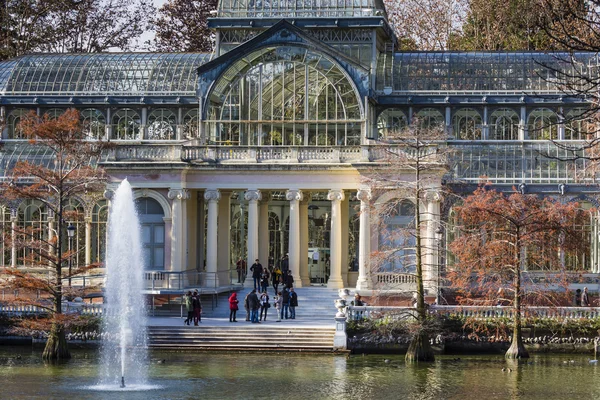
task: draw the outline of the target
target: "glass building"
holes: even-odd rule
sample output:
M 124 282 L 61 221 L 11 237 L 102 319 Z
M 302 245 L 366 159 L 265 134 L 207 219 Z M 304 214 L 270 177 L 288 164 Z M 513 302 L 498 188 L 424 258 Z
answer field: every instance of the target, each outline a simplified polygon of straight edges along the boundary
M 484 179 L 504 191 L 518 190 L 579 201 L 586 208 L 597 205 L 597 191 L 588 160 L 560 161 L 571 154 L 568 146 L 579 144 L 595 131 L 593 122 L 586 119 L 587 99 L 563 91 L 573 73 L 596 76 L 599 63 L 598 55 L 520 52 L 398 52 L 382 0 L 221 0 L 209 25 L 217 35 L 214 53 L 171 53 L 37 54 L 0 62 L 0 115 L 5 123 L 1 134 L 0 177 L 5 180 L 17 160 L 27 160 L 52 165 L 53 153 L 24 141 L 19 122 L 31 111 L 56 117 L 69 108 L 79 109 L 89 140 L 109 140 L 117 145 L 100 162 L 115 183 L 127 177 L 134 188 L 142 221 L 146 268 L 167 281 L 169 275 L 200 271 L 208 277 L 200 285 L 229 286 L 237 259 L 274 264 L 287 254 L 297 286 L 321 285 L 406 291 L 414 284 L 414 241 L 389 241 L 370 220 L 368 210 L 374 204 L 398 200 L 399 192 L 374 193 L 363 179 L 382 163 L 381 141 L 412 123 L 445 132 L 448 139 L 438 145 L 453 148 L 451 169 L 432 178 L 421 206 L 429 214 L 426 231 L 426 288 L 434 291 L 448 258 L 438 250 L 452 238 L 452 203 L 444 200 L 444 187 L 459 187 L 468 192 Z M 104 260 L 105 228 L 111 191 L 116 188 L 110 183 L 105 196 L 94 193 L 70 204 L 86 217 L 77 224 L 78 264 Z M 0 224 L 47 226 L 52 217 L 42 204 L 25 201 L 0 205 Z M 600 272 L 599 229 L 595 214 L 581 231 L 590 248 L 583 254 L 571 255 L 567 261 L 569 269 L 595 274 Z M 411 226 L 415 200 L 399 199 L 397 212 L 386 222 L 389 230 Z M 0 247 L 0 265 L 21 266 L 21 257 L 6 240 Z M 399 248 L 398 258 L 374 267 L 370 257 L 372 251 Z M 408 181 L 411 175 L 398 171 Z

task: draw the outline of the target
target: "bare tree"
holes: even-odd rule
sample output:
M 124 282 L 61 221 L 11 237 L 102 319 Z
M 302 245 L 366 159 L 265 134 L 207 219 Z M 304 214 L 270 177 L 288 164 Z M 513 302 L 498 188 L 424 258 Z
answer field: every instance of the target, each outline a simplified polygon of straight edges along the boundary
M 425 282 L 427 277 L 431 278 L 434 249 L 431 245 L 435 239 L 433 235 L 436 218 L 423 204 L 427 196 L 439 196 L 441 188 L 441 177 L 447 171 L 448 150 L 444 143 L 446 136 L 442 127 L 428 127 L 415 120 L 411 125 L 388 134 L 379 140 L 380 144 L 377 148 L 381 162 L 366 174 L 364 182 L 374 194 L 391 192 L 395 195 L 383 202 L 376 202 L 372 208 L 373 218 L 381 237 L 379 250 L 372 254 L 372 271 L 377 272 L 383 270 L 391 270 L 396 273 L 413 273 L 416 281 L 415 303 L 415 330 L 406 357 L 407 361 L 427 361 L 435 359 L 429 342 L 430 330 L 430 321 L 425 300 Z M 389 229 L 390 222 L 401 214 L 405 214 L 406 200 L 410 202 L 410 223 L 402 229 Z M 429 273 L 426 277 L 426 268 Z

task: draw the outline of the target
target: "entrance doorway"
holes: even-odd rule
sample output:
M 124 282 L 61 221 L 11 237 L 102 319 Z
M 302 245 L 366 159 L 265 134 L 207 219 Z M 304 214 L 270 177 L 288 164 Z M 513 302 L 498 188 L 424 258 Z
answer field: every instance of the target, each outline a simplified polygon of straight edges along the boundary
M 314 247 L 308 249 L 308 265 L 310 281 L 310 285 L 321 286 L 326 285 L 330 275 L 330 250 L 327 248 L 322 248 Z

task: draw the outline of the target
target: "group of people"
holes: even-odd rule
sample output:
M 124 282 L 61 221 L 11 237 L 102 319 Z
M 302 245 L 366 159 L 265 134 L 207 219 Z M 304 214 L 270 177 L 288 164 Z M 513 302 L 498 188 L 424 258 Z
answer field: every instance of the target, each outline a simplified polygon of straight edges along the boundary
M 244 300 L 244 307 L 246 311 L 246 320 L 256 324 L 267 320 L 268 310 L 272 306 L 270 302 L 270 298 L 266 290 L 261 293 L 254 289 L 247 294 Z M 273 304 L 275 308 L 277 318 L 276 322 L 280 322 L 284 319 L 296 319 L 296 308 L 298 305 L 298 297 L 293 287 L 286 287 L 281 291 L 277 292 L 273 299 Z M 239 302 L 237 298 L 237 293 L 234 292 L 229 299 L 230 316 L 229 319 L 230 322 L 237 322 L 236 316 Z
M 184 299 L 185 304 L 187 313 L 187 317 L 184 321 L 184 324 L 189 325 L 193 322 L 196 327 L 201 322 L 202 306 L 199 294 L 197 290 L 192 291 L 189 291 L 185 294 Z
M 576 290 L 575 299 L 575 306 L 579 307 L 584 306 L 584 307 L 588 307 L 592 305 L 588 292 L 588 288 L 584 286 L 583 293 L 580 288 Z
M 271 284 L 277 294 L 280 285 L 289 288 L 293 287 L 294 279 L 292 273 L 289 267 L 289 260 L 287 254 L 276 264 L 269 262 L 269 266 L 265 269 L 257 258 L 249 269 L 252 274 L 254 289 L 261 293 L 265 292 Z M 242 283 L 245 279 L 246 275 L 246 262 L 240 257 L 236 264 L 238 283 Z

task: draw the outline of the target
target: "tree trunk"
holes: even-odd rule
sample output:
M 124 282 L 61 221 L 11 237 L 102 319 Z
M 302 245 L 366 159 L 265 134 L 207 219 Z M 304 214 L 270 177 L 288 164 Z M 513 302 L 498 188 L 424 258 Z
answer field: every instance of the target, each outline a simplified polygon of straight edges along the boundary
M 71 358 L 70 352 L 69 352 L 63 325 L 57 322 L 54 322 L 47 340 L 45 348 L 42 356 L 44 360 L 66 360 Z
M 413 337 L 409 345 L 405 358 L 406 362 L 429 362 L 434 361 L 435 357 L 432 349 L 430 343 L 428 335 L 424 333 L 420 332 Z
M 513 332 L 513 336 L 511 345 L 504 356 L 508 359 L 514 359 L 529 358 L 529 354 L 524 345 L 522 337 L 521 308 L 521 279 L 520 275 L 521 261 L 521 255 L 520 246 L 517 247 L 516 264 L 515 268 L 516 272 L 514 279 L 514 309 Z M 519 243 L 520 237 L 517 233 L 517 243 Z

